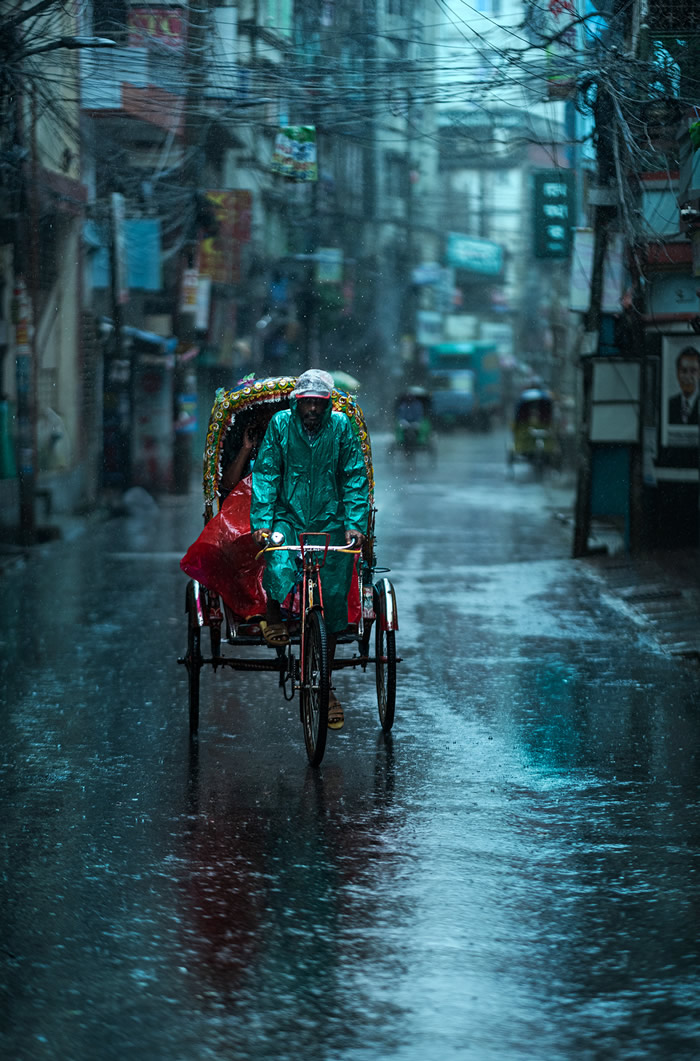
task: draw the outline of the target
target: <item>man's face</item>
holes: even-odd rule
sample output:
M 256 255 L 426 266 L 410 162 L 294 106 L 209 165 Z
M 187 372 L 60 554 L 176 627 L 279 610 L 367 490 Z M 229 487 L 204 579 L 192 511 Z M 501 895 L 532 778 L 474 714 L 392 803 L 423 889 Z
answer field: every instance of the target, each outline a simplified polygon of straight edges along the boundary
M 679 360 L 677 368 L 677 373 L 679 385 L 682 392 L 686 397 L 691 397 L 697 388 L 700 377 L 700 355 L 694 355 L 688 354 L 682 356 Z
M 306 431 L 314 433 L 318 430 L 329 399 L 315 397 L 297 398 L 297 408 L 303 425 Z

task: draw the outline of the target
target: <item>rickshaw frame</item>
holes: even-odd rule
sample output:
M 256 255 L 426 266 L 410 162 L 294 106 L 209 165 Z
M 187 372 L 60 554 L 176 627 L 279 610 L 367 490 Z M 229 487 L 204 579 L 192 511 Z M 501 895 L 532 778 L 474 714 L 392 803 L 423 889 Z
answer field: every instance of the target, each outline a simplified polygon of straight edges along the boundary
M 219 594 L 192 578 L 187 583 L 185 605 L 188 621 L 187 654 L 177 661 L 185 666 L 188 674 L 190 738 L 198 736 L 200 707 L 200 673 L 203 667 L 278 673 L 278 682 L 288 700 L 300 691 L 300 713 L 310 765 L 319 766 L 325 750 L 330 674 L 327 663 L 317 682 L 321 690 L 314 734 L 308 705 L 313 693 L 305 624 L 312 621 L 314 630 L 321 630 L 315 643 L 327 641 L 323 616 L 321 564 L 313 560 L 313 550 L 291 542 L 284 547 L 301 550 L 301 572 L 305 589 L 308 580 L 318 582 L 318 590 L 312 593 L 298 618 L 298 629 L 292 625 L 287 646 L 267 646 L 257 620 L 246 620 L 234 615 Z M 336 638 L 337 645 L 357 644 L 359 650 L 352 657 L 336 656 L 332 671 L 374 665 L 379 719 L 383 732 L 390 733 L 395 716 L 397 654 L 395 639 L 399 624 L 394 586 L 376 565 L 374 483 L 370 440 L 362 411 L 353 396 L 334 388 L 331 398 L 334 411 L 347 415 L 363 456 L 368 483 L 370 507 L 365 539 L 357 565 L 360 582 L 360 620 L 355 631 L 350 628 Z M 203 479 L 205 524 L 214 517 L 219 502 L 224 442 L 238 415 L 244 410 L 271 402 L 283 409 L 296 383 L 295 376 L 246 381 L 233 390 L 218 389 L 210 417 L 204 455 Z M 236 650 L 262 647 L 274 652 L 273 658 L 237 654 Z M 201 637 L 203 628 L 209 628 L 211 656 L 202 655 Z M 235 653 L 222 653 L 222 639 Z M 370 654 L 372 628 L 374 632 L 375 652 Z M 326 541 L 324 558 L 330 547 Z

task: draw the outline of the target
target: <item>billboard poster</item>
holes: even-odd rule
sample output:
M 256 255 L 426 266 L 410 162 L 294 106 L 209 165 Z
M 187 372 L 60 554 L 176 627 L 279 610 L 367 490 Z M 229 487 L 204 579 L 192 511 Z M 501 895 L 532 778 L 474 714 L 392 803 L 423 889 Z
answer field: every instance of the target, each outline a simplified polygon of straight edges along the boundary
M 282 127 L 277 133 L 270 167 L 272 171 L 297 181 L 317 181 L 317 167 L 316 134 L 315 125 Z
M 156 49 L 167 49 L 171 52 L 184 52 L 186 42 L 187 24 L 184 10 L 174 6 L 131 7 L 128 12 L 129 47 L 148 47 Z
M 700 336 L 676 335 L 664 337 L 662 350 L 661 423 L 661 445 L 669 448 L 688 447 L 698 448 L 700 441 L 698 412 L 699 408 L 700 376 Z

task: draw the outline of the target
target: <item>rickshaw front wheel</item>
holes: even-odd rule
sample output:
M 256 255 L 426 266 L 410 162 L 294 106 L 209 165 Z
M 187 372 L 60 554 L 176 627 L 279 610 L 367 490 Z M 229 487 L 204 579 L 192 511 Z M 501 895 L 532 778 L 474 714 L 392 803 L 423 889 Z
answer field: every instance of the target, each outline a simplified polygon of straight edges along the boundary
M 301 662 L 302 679 L 300 692 L 301 700 L 301 714 L 308 760 L 312 766 L 318 766 L 322 761 L 325 750 L 327 734 L 330 687 L 330 676 L 327 635 L 324 618 L 320 610 L 314 609 L 307 615 L 304 642 L 304 653 Z
M 384 601 L 380 594 L 380 610 L 375 625 L 376 687 L 379 718 L 383 731 L 388 734 L 393 726 L 395 715 L 396 689 L 396 655 L 395 630 L 385 630 Z

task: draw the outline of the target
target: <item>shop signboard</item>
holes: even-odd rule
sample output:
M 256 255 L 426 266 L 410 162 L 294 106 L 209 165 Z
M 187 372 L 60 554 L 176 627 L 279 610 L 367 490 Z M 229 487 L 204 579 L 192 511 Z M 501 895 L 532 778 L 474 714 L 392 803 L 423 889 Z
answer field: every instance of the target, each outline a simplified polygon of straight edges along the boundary
M 412 270 L 412 282 L 414 285 L 437 284 L 441 282 L 442 278 L 443 268 L 439 263 L 431 262 L 422 262 Z
M 485 239 L 452 232 L 447 235 L 447 263 L 455 268 L 484 275 L 493 276 L 500 275 L 503 268 L 503 247 L 499 244 Z
M 647 312 L 650 320 L 686 319 L 697 315 L 698 303 L 698 279 L 691 272 L 653 273 L 648 279 L 647 288 Z
M 542 259 L 566 259 L 571 255 L 572 241 L 572 223 L 574 216 L 574 174 L 570 171 L 552 169 L 533 173 L 534 250 L 535 257 Z
M 592 272 L 594 237 L 593 229 L 577 228 L 574 232 L 574 246 L 572 258 L 570 278 L 569 309 L 576 312 L 587 313 L 590 305 L 590 292 Z M 615 234 L 610 237 L 605 259 L 601 311 L 606 314 L 619 314 L 621 310 L 621 302 L 625 272 L 623 260 L 623 242 L 620 234 Z
M 123 244 L 118 253 L 125 256 L 126 296 L 131 289 L 151 291 L 161 291 L 162 285 L 161 224 L 159 219 L 125 218 L 121 223 L 121 239 Z M 92 221 L 87 221 L 84 228 L 85 238 L 92 250 L 90 257 L 92 273 L 92 286 L 100 289 L 110 287 L 110 254 L 108 233 Z

